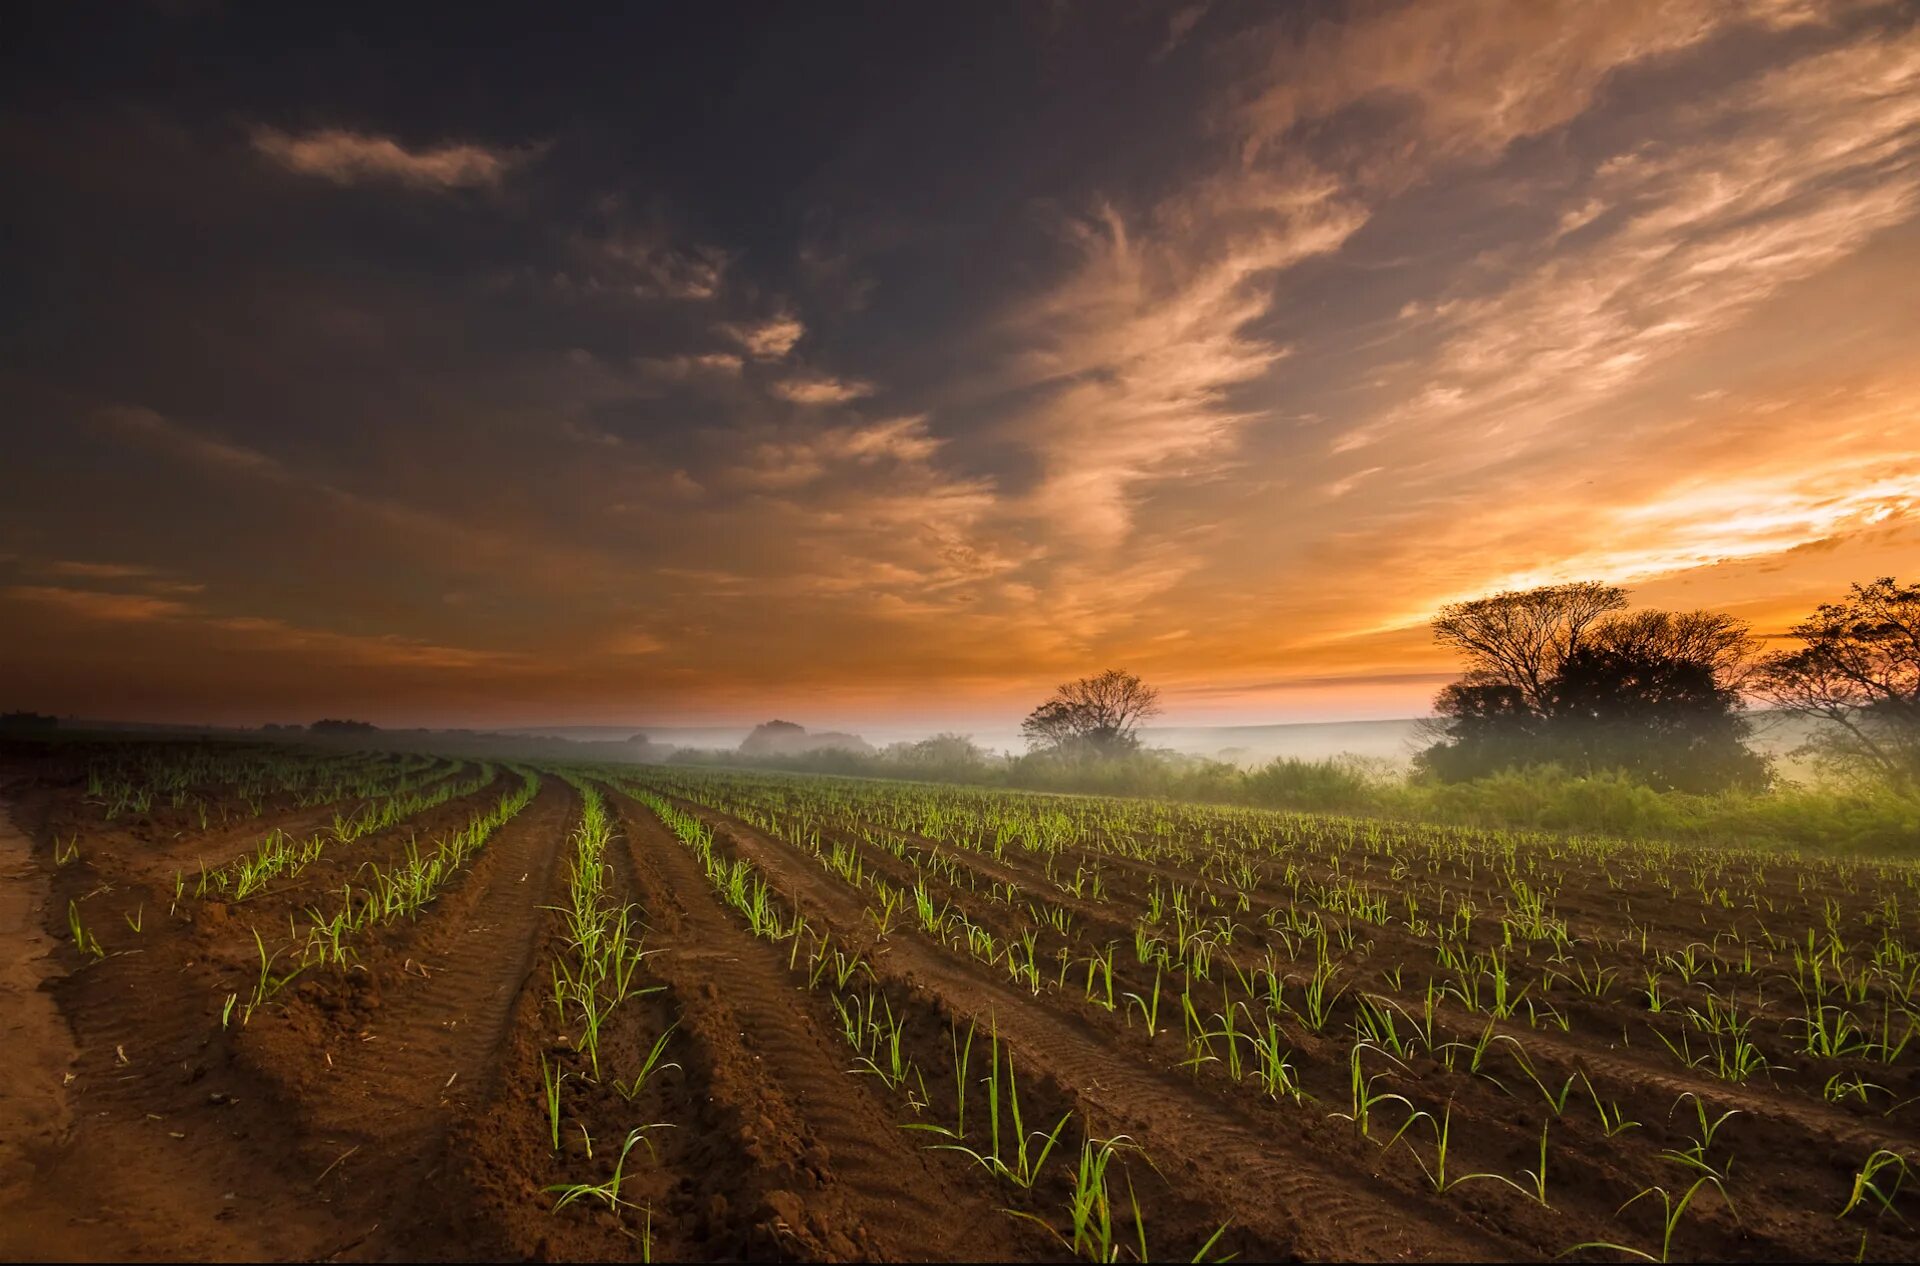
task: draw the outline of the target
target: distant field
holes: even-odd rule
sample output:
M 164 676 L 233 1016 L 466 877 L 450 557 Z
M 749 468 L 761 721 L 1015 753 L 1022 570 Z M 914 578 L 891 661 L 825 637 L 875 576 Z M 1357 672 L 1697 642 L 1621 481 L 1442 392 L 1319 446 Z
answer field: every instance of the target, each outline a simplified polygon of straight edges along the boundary
M 64 1051 L 0 1104 L 0 1256 L 344 1258 L 1282 1259 L 1915 1259 L 1906 1165 L 1920 1155 L 1920 868 L 1159 803 L 643 766 L 534 767 L 463 760 L 127 741 L 8 770 L 17 880 L 40 907 L 5 947 L 15 963 L 43 942 Z

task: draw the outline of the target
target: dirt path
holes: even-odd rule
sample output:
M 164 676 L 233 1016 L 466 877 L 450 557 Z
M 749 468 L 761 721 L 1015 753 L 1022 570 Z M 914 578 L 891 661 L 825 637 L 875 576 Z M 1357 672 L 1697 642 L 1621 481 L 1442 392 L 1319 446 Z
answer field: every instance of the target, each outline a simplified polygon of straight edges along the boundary
M 71 1033 L 44 982 L 63 973 L 51 957 L 55 942 L 43 930 L 50 896 L 48 878 L 32 855 L 30 838 L 14 822 L 11 786 L 0 784 L 0 1068 L 7 1070 L 0 1080 L 0 1257 L 18 1260 L 56 1251 L 57 1242 L 22 1205 L 32 1192 L 45 1154 L 64 1139 L 72 1121 L 65 1080 L 77 1057 Z
M 40 1137 L 28 1136 L 31 1187 L 18 1189 L 0 1217 L 0 1257 L 14 1259 L 293 1258 L 325 1255 L 334 1231 L 325 1210 L 304 1199 L 302 1160 L 289 1143 L 285 1116 L 256 1083 L 232 1067 L 208 984 L 184 929 L 152 914 L 138 943 L 95 961 L 83 960 L 55 934 L 65 887 L 119 894 L 86 857 L 58 874 L 11 842 L 13 879 L 3 889 L 27 919 L 0 918 L 8 969 L 41 972 L 53 1016 L 29 994 L 7 998 L 7 1087 L 28 1094 L 25 1110 L 39 1116 Z M 8 829 L 18 839 L 25 824 L 16 817 Z M 15 1067 L 34 1070 L 16 1079 Z

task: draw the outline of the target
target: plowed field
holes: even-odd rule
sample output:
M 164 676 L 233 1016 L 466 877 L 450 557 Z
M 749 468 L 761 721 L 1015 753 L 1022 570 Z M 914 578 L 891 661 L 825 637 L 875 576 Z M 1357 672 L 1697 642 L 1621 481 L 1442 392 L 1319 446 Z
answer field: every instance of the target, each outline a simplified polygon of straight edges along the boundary
M 538 769 L 404 757 L 327 758 L 266 750 L 225 757 L 152 743 L 12 763 L 5 769 L 5 1093 L 0 1095 L 0 1254 L 9 1258 L 1094 1260 L 1219 1259 L 1910 1260 L 1920 1255 L 1906 1165 L 1920 1154 L 1920 872 L 1910 866 L 1522 835 L 1147 802 L 641 767 Z

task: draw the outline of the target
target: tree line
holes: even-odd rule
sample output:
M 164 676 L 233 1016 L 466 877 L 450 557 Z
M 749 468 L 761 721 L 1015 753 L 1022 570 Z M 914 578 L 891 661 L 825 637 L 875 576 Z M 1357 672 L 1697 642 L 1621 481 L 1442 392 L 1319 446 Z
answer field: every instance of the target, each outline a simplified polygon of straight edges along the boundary
M 1655 789 L 1699 792 L 1765 788 L 1774 776 L 1768 760 L 1751 748 L 1750 700 L 1814 722 L 1805 752 L 1837 770 L 1869 775 L 1902 791 L 1920 790 L 1920 588 L 1885 577 L 1852 587 L 1841 600 L 1824 604 L 1789 631 L 1798 648 L 1766 652 L 1746 622 L 1722 611 L 1629 611 L 1626 590 L 1598 582 L 1579 582 L 1503 592 L 1443 607 L 1431 623 L 1436 640 L 1465 659 L 1465 674 L 1439 691 L 1428 727 L 1432 742 L 1416 758 L 1416 771 L 1441 782 L 1462 781 L 1527 766 L 1557 765 L 1574 772 L 1622 771 Z M 1139 725 L 1161 712 L 1159 693 L 1133 673 L 1112 669 L 1062 685 L 1026 718 L 1022 730 L 1032 750 L 1071 760 L 1099 761 L 1139 750 Z

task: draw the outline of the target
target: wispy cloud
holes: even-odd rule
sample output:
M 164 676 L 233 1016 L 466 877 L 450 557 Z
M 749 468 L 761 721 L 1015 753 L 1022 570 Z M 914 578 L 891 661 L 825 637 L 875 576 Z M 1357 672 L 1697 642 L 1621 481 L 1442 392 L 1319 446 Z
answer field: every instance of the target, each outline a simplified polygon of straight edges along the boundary
M 1112 208 L 1074 227 L 1084 263 L 1063 285 L 1014 317 L 1011 335 L 1032 348 L 1019 357 L 1015 381 L 1043 393 L 1043 403 L 1011 421 L 1009 432 L 1036 451 L 1044 473 L 1029 508 L 1084 545 L 1115 545 L 1126 536 L 1139 486 L 1150 480 L 1193 475 L 1217 460 L 1256 414 L 1233 403 L 1230 392 L 1269 373 L 1287 349 L 1245 331 L 1273 305 L 1275 275 L 1309 257 L 1334 250 L 1365 221 L 1365 213 L 1310 175 L 1295 181 L 1229 179 L 1166 206 L 1137 233 Z
M 874 384 L 855 378 L 844 378 L 823 374 L 802 374 L 778 380 L 769 389 L 778 397 L 795 404 L 810 405 L 842 404 L 873 395 L 877 389 Z
M 1909 218 L 1920 203 L 1920 31 L 1901 39 L 1853 44 L 1764 76 L 1745 90 L 1684 113 L 1689 138 L 1637 146 L 1600 164 L 1572 195 L 1583 206 L 1609 212 L 1581 242 L 1551 241 L 1532 264 L 1491 294 L 1449 296 L 1407 314 L 1446 333 L 1411 399 L 1340 438 L 1335 447 L 1349 449 L 1411 427 L 1428 436 L 1457 421 L 1496 443 L 1545 428 L 1588 404 L 1612 395 L 1684 349 L 1722 333 L 1779 290 L 1859 250 L 1875 233 Z M 1470 273 L 1465 286 L 1486 285 Z
M 740 376 L 744 366 L 743 358 L 730 353 L 703 353 L 692 355 L 679 355 L 667 357 L 641 357 L 636 364 L 645 377 L 661 381 L 682 382 L 705 376 L 730 378 Z
M 318 510 L 350 522 L 375 525 L 384 532 L 389 550 L 481 569 L 507 564 L 537 583 L 564 585 L 595 577 L 598 584 L 624 571 L 595 548 L 540 540 L 527 533 L 502 529 L 493 523 L 356 491 L 254 448 L 209 435 L 141 406 L 111 406 L 94 412 L 93 420 L 107 435 L 163 452 L 232 486 L 272 489 L 301 501 L 309 513 Z
M 629 232 L 593 241 L 591 248 L 597 277 L 603 285 L 618 285 L 641 297 L 697 301 L 715 299 L 721 292 L 732 257 L 727 251 L 704 245 L 674 245 L 658 234 Z
M 1391 111 L 1400 111 L 1402 135 L 1418 138 L 1418 146 L 1393 143 L 1378 134 L 1349 170 L 1368 185 L 1393 188 L 1415 180 L 1439 160 L 1493 154 L 1515 141 L 1564 125 L 1589 109 L 1609 78 L 1625 68 L 1697 45 L 1733 25 L 1777 27 L 1812 21 L 1829 5 L 1791 0 L 1616 0 L 1596 5 L 1569 0 L 1428 0 L 1418 4 L 1361 3 L 1318 22 L 1303 39 L 1275 31 L 1264 75 L 1240 115 L 1250 162 L 1297 128 L 1323 121 L 1359 106 L 1377 106 L 1368 124 L 1386 129 Z
M 734 470 L 735 479 L 755 488 L 795 487 L 813 482 L 838 464 L 869 468 L 883 463 L 892 468 L 911 468 L 924 471 L 942 443 L 929 433 L 924 415 L 866 424 L 824 428 L 805 435 L 765 441 L 751 447 L 748 463 Z
M 14 585 L 0 591 L 9 600 L 42 608 L 79 621 L 118 624 L 167 624 L 191 627 L 207 638 L 229 640 L 249 650 L 304 654 L 322 664 L 467 670 L 515 662 L 519 657 L 503 652 L 438 645 L 396 635 L 354 635 L 300 626 L 280 619 L 214 613 L 175 599 L 54 586 Z
M 96 416 L 111 432 L 168 450 L 199 464 L 236 473 L 281 478 L 289 476 L 286 468 L 275 458 L 250 448 L 205 435 L 174 423 L 153 410 L 135 406 L 109 406 L 98 411 Z
M 190 614 L 191 608 L 178 600 L 142 594 L 126 594 L 58 586 L 14 585 L 3 591 L 12 600 L 49 607 L 80 618 L 117 623 L 135 623 L 178 618 Z
M 343 185 L 389 183 L 430 191 L 496 187 L 511 171 L 530 160 L 536 150 L 495 148 L 473 143 L 451 143 L 412 149 L 389 137 L 334 128 L 295 134 L 268 127 L 255 128 L 250 141 L 257 152 L 289 171 Z
M 129 564 L 63 560 L 45 563 L 40 570 L 50 575 L 98 580 L 127 580 L 147 578 L 155 574 L 154 569 L 146 566 Z
M 180 596 L 203 593 L 206 587 L 203 583 L 179 580 L 165 571 L 145 565 L 71 560 L 56 560 L 34 565 L 32 570 L 49 577 L 78 579 L 100 583 L 119 583 L 131 586 L 147 594 Z
M 737 342 L 754 358 L 764 360 L 777 360 L 786 356 L 805 334 L 807 328 L 798 318 L 790 314 L 783 313 L 756 322 L 727 323 L 720 326 L 720 331 Z

